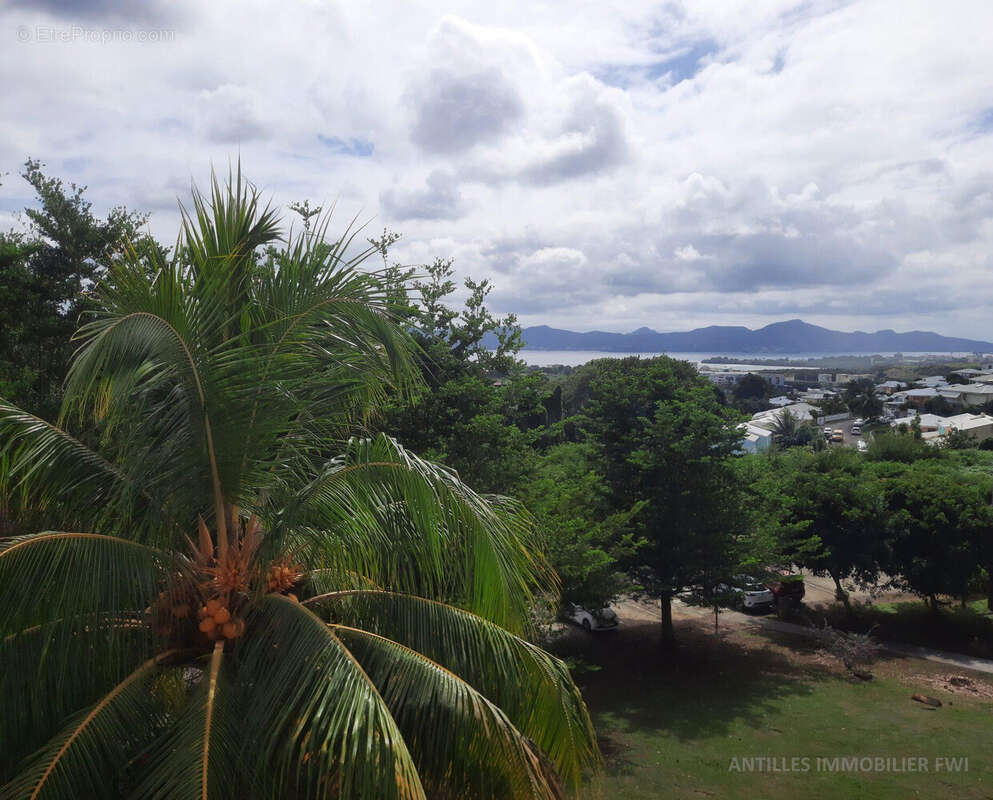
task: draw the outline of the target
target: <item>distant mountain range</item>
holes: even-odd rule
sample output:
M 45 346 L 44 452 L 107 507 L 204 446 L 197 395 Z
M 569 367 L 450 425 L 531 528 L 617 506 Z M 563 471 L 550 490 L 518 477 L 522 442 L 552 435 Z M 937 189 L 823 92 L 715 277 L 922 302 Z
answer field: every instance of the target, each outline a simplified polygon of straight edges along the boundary
M 522 335 L 528 350 L 579 350 L 621 352 L 703 352 L 726 353 L 830 353 L 843 354 L 901 352 L 993 352 L 993 343 L 968 339 L 943 336 L 932 332 L 918 331 L 899 333 L 892 330 L 883 330 L 872 333 L 834 331 L 795 319 L 771 324 L 756 330 L 740 326 L 711 326 L 684 332 L 661 333 L 646 327 L 625 334 L 597 331 L 575 332 L 542 325 L 525 328 Z M 487 344 L 492 347 L 496 345 L 495 337 L 490 336 Z

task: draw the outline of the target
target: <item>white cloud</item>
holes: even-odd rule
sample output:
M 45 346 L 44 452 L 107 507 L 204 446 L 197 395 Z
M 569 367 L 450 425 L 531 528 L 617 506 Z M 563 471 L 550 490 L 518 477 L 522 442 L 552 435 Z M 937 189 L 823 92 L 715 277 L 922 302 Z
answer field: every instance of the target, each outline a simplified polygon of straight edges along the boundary
M 524 322 L 579 328 L 671 330 L 714 323 L 754 325 L 795 316 L 837 328 L 929 328 L 952 334 L 992 339 L 987 310 L 993 302 L 993 173 L 988 164 L 993 140 L 993 48 L 988 47 L 993 5 L 977 0 L 935 6 L 925 0 L 761 0 L 730 4 L 722 0 L 580 4 L 564 14 L 560 5 L 488 2 L 338 4 L 300 0 L 274 7 L 262 0 L 150 3 L 139 14 L 118 0 L 17 0 L 0 11 L 0 68 L 15 76 L 0 97 L 0 171 L 14 173 L 27 156 L 42 158 L 54 175 L 87 184 L 98 211 L 122 203 L 153 212 L 152 230 L 171 244 L 177 223 L 175 197 L 240 156 L 245 170 L 279 202 L 336 200 L 345 218 L 357 213 L 403 231 L 397 257 L 414 264 L 454 255 L 459 273 L 493 278 L 495 311 L 519 311 Z M 89 30 L 172 31 L 168 41 L 39 41 L 39 30 L 71 30 L 73 25 Z M 0 184 L 0 223 L 29 199 L 25 184 L 9 174 Z

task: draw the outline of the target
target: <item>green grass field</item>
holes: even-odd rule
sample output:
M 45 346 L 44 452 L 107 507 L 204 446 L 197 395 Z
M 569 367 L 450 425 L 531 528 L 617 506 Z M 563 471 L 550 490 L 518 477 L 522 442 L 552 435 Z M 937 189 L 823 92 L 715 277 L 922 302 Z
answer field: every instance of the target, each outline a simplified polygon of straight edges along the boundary
M 736 633 L 717 641 L 700 630 L 684 633 L 684 646 L 674 659 L 659 655 L 651 625 L 592 640 L 575 638 L 572 654 L 600 668 L 580 676 L 606 759 L 605 774 L 592 779 L 582 797 L 628 800 L 713 797 L 771 800 L 778 798 L 993 798 L 993 700 L 956 695 L 937 689 L 925 681 L 949 668 L 911 659 L 882 662 L 876 666 L 877 679 L 869 683 L 852 683 L 827 659 L 802 642 L 774 640 L 762 635 Z M 926 759 L 929 772 L 818 772 L 816 759 L 848 756 Z M 794 758 L 809 758 L 810 771 L 744 771 L 746 758 L 770 757 L 780 769 Z M 968 772 L 936 771 L 938 758 L 968 759 Z M 943 700 L 943 708 L 931 710 L 909 698 L 917 690 Z

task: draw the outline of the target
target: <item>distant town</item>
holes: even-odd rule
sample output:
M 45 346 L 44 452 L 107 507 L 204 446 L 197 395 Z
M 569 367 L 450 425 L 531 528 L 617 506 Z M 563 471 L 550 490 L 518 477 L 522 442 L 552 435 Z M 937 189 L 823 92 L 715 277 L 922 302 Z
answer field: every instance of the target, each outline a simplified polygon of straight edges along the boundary
M 871 372 L 852 372 L 805 370 L 788 371 L 762 365 L 749 365 L 748 369 L 719 365 L 714 358 L 699 363 L 699 372 L 728 394 L 741 396 L 740 387 L 748 379 L 757 387 L 746 394 L 755 402 L 768 406 L 753 413 L 752 419 L 741 426 L 745 437 L 741 448 L 748 453 L 769 450 L 784 417 L 788 415 L 801 424 L 824 425 L 824 437 L 830 442 L 864 449 L 874 427 L 915 427 L 924 441 L 938 446 L 954 433 L 968 436 L 978 445 L 993 437 L 993 353 L 975 353 L 971 359 L 950 362 L 936 355 L 912 358 L 873 356 L 860 358 L 876 365 Z

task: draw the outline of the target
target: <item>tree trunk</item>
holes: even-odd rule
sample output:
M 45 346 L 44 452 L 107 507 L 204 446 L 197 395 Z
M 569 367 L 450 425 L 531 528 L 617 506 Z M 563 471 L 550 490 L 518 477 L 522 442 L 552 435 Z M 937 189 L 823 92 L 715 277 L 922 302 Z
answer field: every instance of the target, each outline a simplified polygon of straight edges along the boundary
M 672 650 L 675 646 L 675 639 L 672 618 L 672 610 L 671 605 L 672 597 L 671 592 L 666 591 L 661 594 L 660 600 L 661 602 L 661 645 L 663 650 Z
M 839 576 L 832 571 L 831 576 L 835 584 L 835 588 L 836 600 L 840 600 L 844 605 L 847 611 L 851 611 L 850 599 L 847 592 L 842 587 Z
M 988 610 L 993 611 L 993 579 L 992 577 L 990 583 L 990 587 L 988 590 L 987 604 Z

